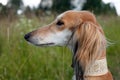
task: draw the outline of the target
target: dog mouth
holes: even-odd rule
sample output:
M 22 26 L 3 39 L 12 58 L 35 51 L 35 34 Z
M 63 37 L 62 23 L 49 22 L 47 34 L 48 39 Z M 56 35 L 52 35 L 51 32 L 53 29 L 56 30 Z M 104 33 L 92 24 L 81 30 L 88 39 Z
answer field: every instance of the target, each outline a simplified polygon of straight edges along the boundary
M 56 44 L 52 43 L 45 43 L 43 44 L 34 44 L 37 46 L 42 46 L 40 47 L 45 46 L 52 46 Z

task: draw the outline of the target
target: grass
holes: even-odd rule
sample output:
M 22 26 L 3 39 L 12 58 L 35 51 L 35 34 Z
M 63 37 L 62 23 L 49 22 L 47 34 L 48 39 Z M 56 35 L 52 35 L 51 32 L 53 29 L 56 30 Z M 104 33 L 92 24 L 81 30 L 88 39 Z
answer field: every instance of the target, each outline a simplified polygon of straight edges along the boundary
M 11 22 L 7 19 L 1 20 L 0 23 L 0 80 L 71 80 L 73 73 L 73 71 L 70 65 L 71 65 L 71 53 L 68 48 L 62 47 L 46 47 L 42 48 L 33 46 L 34 45 L 29 45 L 24 39 L 24 34 L 39 27 L 49 23 L 53 20 L 54 20 L 54 17 L 52 16 L 50 17 L 46 16 L 43 18 L 42 16 L 40 20 L 39 20 L 35 18 L 31 19 L 27 19 L 23 17 L 13 22 Z M 115 79 L 115 80 L 119 80 L 120 78 L 120 53 L 120 28 L 120 17 L 113 17 L 97 16 L 98 20 L 103 27 L 104 30 L 107 38 L 108 38 L 111 43 L 115 43 L 109 46 L 107 50 L 107 55 L 108 63 L 110 70 L 112 73 Z

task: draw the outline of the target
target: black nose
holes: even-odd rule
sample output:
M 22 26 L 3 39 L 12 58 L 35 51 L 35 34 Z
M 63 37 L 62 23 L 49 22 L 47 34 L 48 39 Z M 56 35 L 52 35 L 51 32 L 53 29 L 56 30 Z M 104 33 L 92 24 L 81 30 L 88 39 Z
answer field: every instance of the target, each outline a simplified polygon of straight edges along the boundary
M 29 41 L 29 39 L 31 35 L 30 33 L 29 33 L 25 35 L 24 38 L 25 40 Z

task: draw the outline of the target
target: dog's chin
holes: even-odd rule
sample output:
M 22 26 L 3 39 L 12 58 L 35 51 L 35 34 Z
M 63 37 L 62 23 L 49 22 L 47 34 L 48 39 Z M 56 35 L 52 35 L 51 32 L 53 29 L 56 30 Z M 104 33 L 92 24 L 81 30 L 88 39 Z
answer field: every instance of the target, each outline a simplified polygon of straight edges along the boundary
M 28 43 L 33 45 L 41 47 L 46 46 L 55 46 L 55 43 L 50 42 L 52 43 L 37 43 L 33 41 L 29 40 L 27 40 Z
M 61 45 L 57 43 L 52 42 L 44 43 L 37 43 L 33 41 L 27 41 L 28 43 L 36 46 L 41 47 L 54 46 L 59 46 L 60 47 L 65 45 L 63 44 L 61 44 Z
M 54 46 L 56 44 L 52 43 L 46 43 L 42 44 L 36 44 L 34 45 L 42 47 L 47 46 Z

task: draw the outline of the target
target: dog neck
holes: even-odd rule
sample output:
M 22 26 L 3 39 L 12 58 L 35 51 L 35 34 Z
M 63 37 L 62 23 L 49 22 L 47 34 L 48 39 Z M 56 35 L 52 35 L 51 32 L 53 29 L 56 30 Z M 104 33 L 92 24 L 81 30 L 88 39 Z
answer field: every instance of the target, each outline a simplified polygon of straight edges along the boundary
M 93 62 L 89 65 L 88 69 L 83 72 L 81 68 L 80 71 L 81 69 L 80 73 L 82 73 L 82 77 L 84 78 L 86 76 L 100 76 L 106 74 L 108 71 L 106 57 L 106 51 L 103 51 L 102 55 L 100 55 L 102 56 L 98 58 Z M 74 56 L 76 52 L 77 51 L 73 49 L 76 49 L 71 46 L 68 47 L 72 50 L 73 55 Z M 73 69 L 76 70 L 74 65 L 74 58 L 73 56 L 72 64 Z M 81 64 L 80 66 L 82 66 Z M 76 75 L 76 71 L 75 72 Z M 78 76 L 74 76 L 76 77 Z M 76 47 L 77 47 L 77 46 L 76 45 Z M 80 74 L 80 76 L 81 76 L 81 75 Z M 82 80 L 82 79 L 81 78 L 81 80 Z M 83 80 L 84 80 L 84 79 L 83 78 Z

